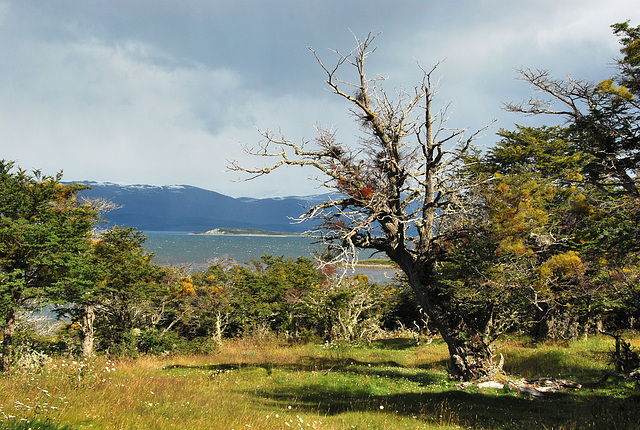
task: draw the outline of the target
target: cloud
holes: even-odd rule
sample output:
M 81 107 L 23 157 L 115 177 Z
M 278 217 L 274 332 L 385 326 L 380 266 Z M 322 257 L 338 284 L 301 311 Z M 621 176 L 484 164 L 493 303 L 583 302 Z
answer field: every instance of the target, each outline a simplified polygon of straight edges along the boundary
M 192 62 L 185 63 L 141 42 L 129 41 L 108 44 L 95 38 L 67 41 L 24 40 L 14 45 L 4 45 L 4 55 L 19 60 L 21 51 L 31 53 L 1 71 L 6 78 L 0 88 L 5 103 L 0 112 L 0 129 L 5 130 L 4 141 L 10 144 L 2 154 L 26 168 L 40 168 L 49 172 L 65 169 L 65 176 L 73 180 L 84 179 L 163 184 L 170 180 L 202 186 L 238 196 L 237 188 L 243 188 L 251 194 L 258 193 L 270 195 L 282 194 L 282 188 L 276 189 L 269 183 L 239 186 L 226 171 L 230 160 L 244 157 L 239 141 L 256 141 L 260 136 L 251 124 L 266 128 L 279 123 L 302 139 L 304 132 L 296 120 L 296 112 L 322 112 L 319 100 L 308 100 L 285 93 L 276 97 L 252 90 L 239 73 L 227 68 L 214 69 Z M 289 192 L 304 194 L 310 187 L 303 183 L 301 187 L 287 186 Z M 292 175 L 284 172 L 279 177 L 286 178 Z
M 478 129 L 496 118 L 500 121 L 482 142 L 490 144 L 498 127 L 513 128 L 513 123 L 528 121 L 501 111 L 501 102 L 527 98 L 529 89 L 516 79 L 515 67 L 549 68 L 558 78 L 570 74 L 598 81 L 613 73 L 610 63 L 619 46 L 608 25 L 628 19 L 640 23 L 640 14 L 631 0 L 611 0 L 605 7 L 598 0 L 517 2 L 502 0 L 436 2 L 371 0 L 364 5 L 359 1 L 284 2 L 179 2 L 174 0 L 142 1 L 59 1 L 14 0 L 0 3 L 0 92 L 0 144 L 2 158 L 12 159 L 25 168 L 40 168 L 48 174 L 63 169 L 67 179 L 160 184 L 190 184 L 233 195 L 262 196 L 319 192 L 314 183 L 306 178 L 314 173 L 291 168 L 250 183 L 233 182 L 239 175 L 226 171 L 230 159 L 239 159 L 247 166 L 265 162 L 245 157 L 240 142 L 251 145 L 260 141 L 256 129 L 281 129 L 291 140 L 313 139 L 315 125 L 335 127 L 342 142 L 354 142 L 358 131 L 348 113 L 348 106 L 326 90 L 323 73 L 306 47 L 313 46 L 328 65 L 336 59 L 328 47 L 347 52 L 353 47 L 353 36 L 380 32 L 376 52 L 370 57 L 370 74 L 389 76 L 387 91 L 417 83 L 421 78 L 417 62 L 427 68 L 445 58 L 436 75 L 443 77 L 437 104 L 453 103 L 451 126 Z

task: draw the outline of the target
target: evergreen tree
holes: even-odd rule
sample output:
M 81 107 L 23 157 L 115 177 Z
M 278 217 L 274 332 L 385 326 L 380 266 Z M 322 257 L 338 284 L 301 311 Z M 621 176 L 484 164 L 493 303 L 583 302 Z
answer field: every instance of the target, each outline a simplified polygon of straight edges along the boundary
M 147 253 L 143 247 L 145 236 L 135 229 L 117 226 L 103 232 L 92 241 L 91 247 L 75 260 L 75 264 L 66 279 L 58 285 L 65 304 L 57 309 L 58 313 L 69 317 L 80 326 L 81 341 L 83 354 L 88 355 L 93 354 L 94 332 L 100 340 L 103 350 L 110 347 L 135 348 L 135 336 L 138 330 L 151 326 L 151 316 L 154 312 L 153 301 L 166 292 L 162 282 L 167 272 L 159 266 L 152 264 L 153 254 Z
M 14 167 L 14 163 L 2 160 L 0 164 L 0 314 L 3 330 L 3 342 L 1 370 L 9 370 L 11 361 L 13 335 L 18 311 L 35 309 L 56 298 L 54 283 L 68 272 L 77 255 L 83 253 L 89 245 L 90 233 L 98 214 L 91 205 L 79 203 L 76 198 L 79 191 L 85 187 L 78 185 L 65 185 L 60 183 L 61 175 L 46 176 L 37 171 L 30 173 Z

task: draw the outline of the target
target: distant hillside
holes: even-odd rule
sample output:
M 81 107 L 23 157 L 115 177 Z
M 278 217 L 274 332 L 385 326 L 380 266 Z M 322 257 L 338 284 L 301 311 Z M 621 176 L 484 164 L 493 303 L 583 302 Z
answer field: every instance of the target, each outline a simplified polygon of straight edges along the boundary
M 148 231 L 178 231 L 203 232 L 218 228 L 250 228 L 282 232 L 301 233 L 312 227 L 310 223 L 296 224 L 290 219 L 298 216 L 313 204 L 324 200 L 326 196 L 290 197 L 261 199 L 243 198 L 234 198 L 212 191 L 186 185 L 166 186 L 134 185 L 124 185 L 83 181 L 84 184 L 91 186 L 90 190 L 82 191 L 80 196 L 106 198 L 122 207 L 105 215 L 104 218 L 112 225 L 124 225 Z

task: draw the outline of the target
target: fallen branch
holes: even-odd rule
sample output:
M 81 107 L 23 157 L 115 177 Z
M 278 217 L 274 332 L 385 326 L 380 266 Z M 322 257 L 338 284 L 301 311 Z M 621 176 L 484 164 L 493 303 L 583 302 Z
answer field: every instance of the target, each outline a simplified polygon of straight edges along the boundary
M 578 389 L 582 388 L 582 385 L 576 382 L 560 379 L 545 377 L 527 381 L 528 384 L 541 388 L 572 389 Z
M 567 389 L 572 389 L 576 390 L 582 388 L 582 385 L 576 382 L 566 380 L 546 377 L 530 380 L 523 379 L 518 381 L 507 380 L 505 383 L 498 380 L 483 381 L 476 384 L 479 388 L 486 388 L 503 389 L 516 390 L 521 394 L 530 397 L 536 398 L 543 397 L 546 393 L 557 392 Z M 459 389 L 464 389 L 475 384 L 472 383 L 459 384 Z
M 531 397 L 542 397 L 544 394 L 544 392 L 535 387 L 530 386 L 523 384 L 515 384 L 509 383 L 510 387 L 513 387 L 517 389 L 520 393 L 521 394 Z

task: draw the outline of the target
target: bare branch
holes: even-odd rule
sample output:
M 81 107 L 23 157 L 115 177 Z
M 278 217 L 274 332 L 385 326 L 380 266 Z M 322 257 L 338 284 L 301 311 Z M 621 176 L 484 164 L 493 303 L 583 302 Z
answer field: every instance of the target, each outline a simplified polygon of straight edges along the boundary
M 110 200 L 103 198 L 99 198 L 95 197 L 93 198 L 85 197 L 81 197 L 81 203 L 89 205 L 93 209 L 100 214 L 105 214 L 114 210 L 121 208 L 122 206 L 116 204 Z

